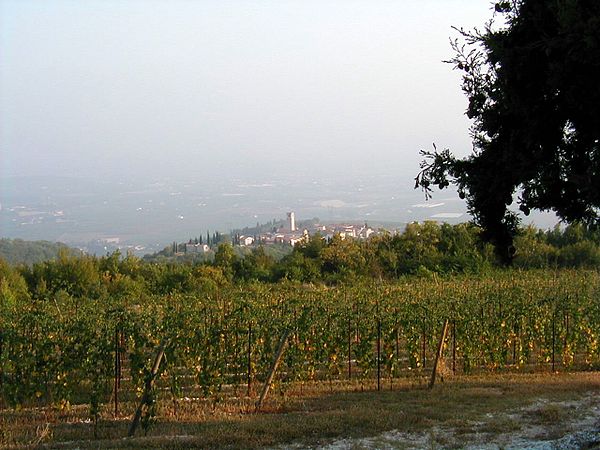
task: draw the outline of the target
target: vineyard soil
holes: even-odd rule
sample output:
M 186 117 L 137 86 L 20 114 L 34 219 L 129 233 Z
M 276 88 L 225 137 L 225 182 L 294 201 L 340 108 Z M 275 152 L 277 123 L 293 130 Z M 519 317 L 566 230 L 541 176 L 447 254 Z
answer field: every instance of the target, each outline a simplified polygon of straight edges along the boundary
M 175 410 L 173 405 L 163 405 L 147 435 L 125 439 L 130 418 L 126 413 L 115 419 L 108 410 L 103 412 L 94 438 L 93 424 L 86 420 L 86 410 L 74 406 L 67 417 L 51 410 L 34 409 L 2 412 L 0 418 L 2 447 L 14 448 L 42 446 L 48 448 L 324 448 L 332 449 L 373 448 L 597 448 L 600 443 L 600 374 L 592 372 L 573 373 L 517 374 L 489 374 L 478 376 L 456 376 L 436 385 L 433 390 L 426 390 L 424 385 L 398 383 L 378 393 L 373 386 L 358 385 L 341 387 L 327 383 L 306 384 L 300 397 L 299 385 L 274 393 L 261 413 L 236 409 L 231 403 L 209 405 L 189 399 L 187 406 Z

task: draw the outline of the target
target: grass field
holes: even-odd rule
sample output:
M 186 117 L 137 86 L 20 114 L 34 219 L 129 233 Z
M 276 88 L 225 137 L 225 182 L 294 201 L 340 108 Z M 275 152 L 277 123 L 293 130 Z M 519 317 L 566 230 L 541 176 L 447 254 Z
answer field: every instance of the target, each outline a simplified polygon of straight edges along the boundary
M 577 372 L 556 374 L 488 374 L 480 376 L 456 376 L 439 383 L 431 390 L 413 382 L 399 380 L 377 393 L 374 385 L 317 383 L 288 386 L 283 391 L 276 384 L 262 411 L 256 414 L 253 409 L 254 399 L 241 398 L 210 404 L 198 399 L 182 399 L 177 404 L 162 402 L 152 425 L 146 435 L 140 430 L 135 438 L 126 437 L 134 405 L 124 403 L 122 413 L 115 418 L 107 406 L 96 428 L 96 438 L 85 407 L 74 407 L 61 412 L 51 408 L 7 410 L 0 413 L 0 445 L 7 448 L 43 447 L 54 448 L 305 448 L 465 448 L 502 448 L 535 442 L 574 441 L 576 446 L 563 448 L 597 448 L 600 444 L 600 372 Z

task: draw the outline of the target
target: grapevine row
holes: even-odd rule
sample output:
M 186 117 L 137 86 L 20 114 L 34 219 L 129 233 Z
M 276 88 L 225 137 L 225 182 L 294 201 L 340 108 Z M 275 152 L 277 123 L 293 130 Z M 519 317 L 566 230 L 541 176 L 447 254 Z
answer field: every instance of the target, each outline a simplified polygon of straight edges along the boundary
M 376 283 L 334 287 L 289 284 L 271 285 L 261 284 L 206 290 L 190 295 L 144 296 L 123 299 L 108 297 L 86 301 L 59 294 L 50 300 L 21 302 L 4 300 L 0 310 L 0 400 L 3 407 L 56 405 L 62 407 L 77 403 L 89 403 L 91 417 L 98 418 L 102 405 L 118 399 L 122 369 L 127 366 L 131 384 L 141 393 L 159 342 L 167 341 L 163 378 L 174 398 L 182 395 L 183 389 L 195 388 L 204 399 L 230 395 L 254 395 L 256 384 L 264 381 L 281 335 L 289 329 L 289 344 L 277 374 L 281 381 L 344 380 L 375 380 L 423 374 L 435 349 L 443 321 L 448 320 L 450 328 L 446 342 L 446 357 L 453 371 L 517 369 L 530 365 L 551 370 L 579 367 L 596 368 L 600 365 L 600 275 L 595 271 L 508 272 L 475 278 L 429 279 L 409 279 L 394 283 Z

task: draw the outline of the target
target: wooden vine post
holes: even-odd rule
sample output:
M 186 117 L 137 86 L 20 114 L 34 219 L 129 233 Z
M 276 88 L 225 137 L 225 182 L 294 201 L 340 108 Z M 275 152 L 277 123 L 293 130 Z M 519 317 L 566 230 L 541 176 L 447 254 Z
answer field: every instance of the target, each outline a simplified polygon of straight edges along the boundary
M 120 377 L 121 373 L 120 360 L 121 360 L 120 353 L 120 334 L 118 326 L 115 329 L 115 353 L 114 388 L 114 417 L 118 417 L 119 405 L 118 393 L 120 386 Z
M 3 392 L 3 388 L 4 384 L 3 379 L 4 379 L 3 366 L 2 362 L 0 360 L 0 392 Z M 4 338 L 2 330 L 0 330 L 0 359 L 3 353 L 4 342 Z M 3 397 L 4 396 L 0 397 L 0 408 L 4 408 L 5 407 Z
M 555 370 L 555 350 L 556 332 L 555 328 L 556 312 L 556 307 L 554 307 L 552 317 L 552 348 L 551 355 L 552 371 L 554 374 Z
M 381 389 L 381 321 L 379 305 L 379 293 L 377 288 L 375 289 L 376 295 L 376 305 L 377 327 L 377 343 L 376 341 L 377 349 L 377 390 L 380 391 Z
M 134 436 L 136 430 L 139 424 L 142 414 L 143 405 L 147 403 L 152 387 L 152 385 L 155 379 L 161 364 L 168 341 L 166 338 L 160 344 L 150 373 L 146 380 L 143 394 L 129 429 L 128 436 L 130 437 Z
M 448 328 L 448 324 L 449 322 L 447 318 L 444 322 L 438 345 L 437 353 L 436 353 L 433 366 L 431 377 L 429 385 L 429 389 L 433 388 L 435 382 L 437 370 L 438 363 L 441 359 L 443 357 L 443 353 L 444 345 Z
M 352 365 L 351 360 L 352 362 L 352 324 L 351 320 L 352 314 L 352 308 L 350 307 L 348 315 L 348 345 L 347 349 L 348 359 L 348 380 L 352 380 Z M 348 305 L 347 298 L 347 294 L 345 289 L 344 291 L 344 304 Z
M 426 332 L 425 317 L 423 317 L 422 322 L 422 368 L 425 369 L 426 361 Z
M 452 371 L 455 376 L 456 373 L 456 321 L 457 320 L 453 319 L 452 328 Z
M 378 316 L 377 327 L 377 390 L 380 391 L 381 389 L 381 320 Z
M 352 355 L 351 351 L 352 341 L 352 327 L 350 317 L 348 320 L 348 380 L 351 380 L 352 376 Z
M 251 320 L 248 324 L 248 329 L 247 336 L 248 336 L 247 349 L 247 396 L 250 397 L 252 392 L 252 359 L 251 361 L 252 353 L 252 323 Z
M 260 395 L 259 399 L 256 404 L 256 411 L 259 411 L 267 395 L 275 373 L 282 357 L 286 346 L 288 337 L 290 333 L 290 329 L 286 329 L 282 335 L 274 358 Z

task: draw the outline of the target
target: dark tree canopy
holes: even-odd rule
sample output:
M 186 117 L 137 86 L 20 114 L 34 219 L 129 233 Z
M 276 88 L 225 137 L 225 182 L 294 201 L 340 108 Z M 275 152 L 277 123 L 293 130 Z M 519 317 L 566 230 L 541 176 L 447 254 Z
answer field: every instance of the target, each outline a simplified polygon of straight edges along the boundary
M 453 182 L 478 223 L 484 230 L 484 237 L 495 245 L 498 256 L 506 263 L 510 263 L 514 252 L 512 245 L 518 222 L 517 216 L 507 208 L 517 192 L 519 209 L 526 215 L 533 209 L 555 211 L 561 220 L 595 226 L 599 224 L 600 185 L 600 0 L 514 0 L 495 3 L 494 19 L 481 31 L 459 31 L 461 38 L 452 42 L 456 55 L 450 62 L 463 73 L 462 88 L 468 98 L 467 116 L 472 120 L 473 153 L 464 159 L 455 158 L 448 150 L 421 151 L 425 158 L 415 182 L 430 196 L 432 185 L 443 189 Z

